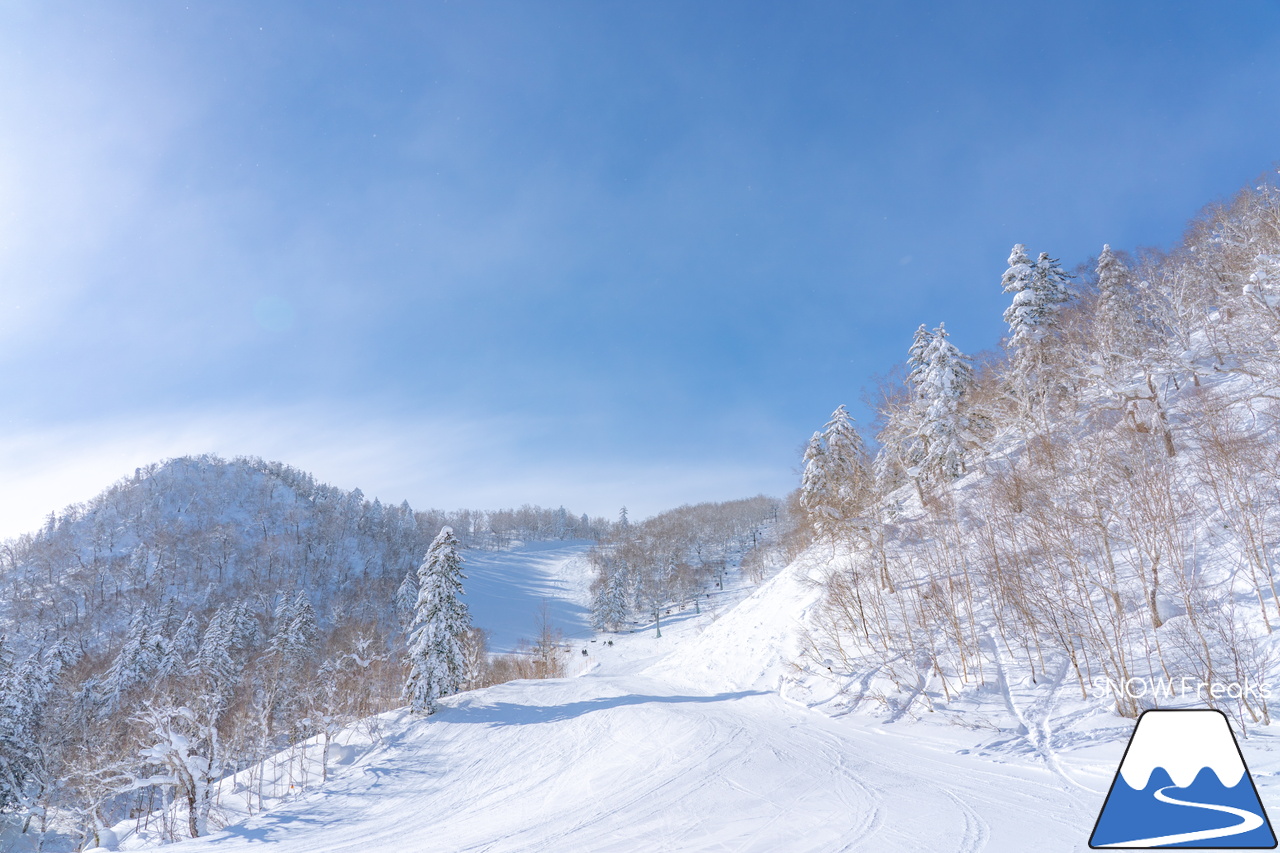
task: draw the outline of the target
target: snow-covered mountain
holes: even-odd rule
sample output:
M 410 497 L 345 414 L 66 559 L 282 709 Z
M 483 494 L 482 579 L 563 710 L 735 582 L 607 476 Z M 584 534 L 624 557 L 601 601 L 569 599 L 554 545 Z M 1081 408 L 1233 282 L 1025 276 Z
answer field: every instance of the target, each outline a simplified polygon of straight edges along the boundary
M 173 459 L 139 470 L 85 504 L 67 507 L 36 532 L 2 544 L 0 564 L 0 834 L 35 827 L 55 845 L 59 834 L 151 805 L 157 772 L 187 774 L 189 795 L 198 799 L 220 778 L 315 733 L 333 734 L 345 723 L 397 706 L 404 685 L 404 599 L 416 597 L 416 570 L 438 530 L 450 523 L 475 550 L 475 628 L 492 631 L 504 652 L 535 632 L 542 600 L 550 599 L 548 614 L 564 630 L 582 630 L 584 607 L 564 590 L 582 588 L 582 555 L 609 523 L 533 507 L 502 511 L 419 512 L 316 482 L 309 474 L 279 463 L 203 456 Z M 469 686 L 506 678 L 485 654 L 483 634 L 472 632 Z M 496 566 L 486 562 L 484 548 L 505 548 L 509 557 Z M 525 548 L 520 538 L 553 539 Z M 208 803 L 191 825 L 199 831 Z M 182 768 L 162 770 L 181 757 Z

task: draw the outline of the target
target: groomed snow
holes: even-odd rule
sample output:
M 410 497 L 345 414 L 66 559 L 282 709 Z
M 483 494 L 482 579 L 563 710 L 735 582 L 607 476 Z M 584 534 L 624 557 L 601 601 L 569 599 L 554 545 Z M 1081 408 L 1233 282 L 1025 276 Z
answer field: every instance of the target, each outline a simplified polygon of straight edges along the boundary
M 1064 839 L 1061 849 L 1082 849 L 1094 816 L 1091 804 L 1068 792 L 1043 768 L 992 766 L 868 726 L 835 721 L 758 691 L 695 693 L 642 675 L 512 683 L 460 697 L 426 722 L 391 714 L 383 739 L 324 788 L 238 824 L 204 841 L 188 842 L 168 849 L 262 850 L 264 841 L 277 853 L 441 851 L 565 851 L 708 850 L 763 851 L 1044 849 L 1044 838 Z
M 804 647 L 804 614 L 818 599 L 813 583 L 823 564 L 811 556 L 756 589 L 731 572 L 729 588 L 703 601 L 700 614 L 677 608 L 664 618 L 660 639 L 651 625 L 634 625 L 634 632 L 573 640 L 569 653 L 576 678 L 511 683 L 448 698 L 440 712 L 424 720 L 396 711 L 350 731 L 334 751 L 329 783 L 290 795 L 279 772 L 273 782 L 286 791 L 276 807 L 250 817 L 237 809 L 233 782 L 221 795 L 225 828 L 206 839 L 183 842 L 168 850 L 397 853 L 404 851 L 771 851 L 1084 851 L 1132 724 L 1059 696 L 1063 683 L 1027 686 L 1015 669 L 1001 673 L 999 689 L 964 715 L 934 714 L 891 722 L 821 699 L 823 711 L 804 705 L 796 696 L 813 697 L 816 674 L 795 666 L 791 655 Z M 1275 767 L 1269 735 L 1259 734 L 1243 746 L 1265 803 Z M 146 845 L 128 823 L 115 826 L 123 850 Z M 516 572 L 529 553 L 516 550 L 492 570 Z
M 537 636 L 539 615 L 543 602 L 547 604 L 549 621 L 570 638 L 590 635 L 587 589 L 589 578 L 586 554 L 592 543 L 584 541 L 523 542 L 505 551 L 468 550 L 464 552 L 464 599 L 470 610 L 473 623 L 489 632 L 490 650 L 496 653 L 513 651 L 520 640 L 533 641 Z

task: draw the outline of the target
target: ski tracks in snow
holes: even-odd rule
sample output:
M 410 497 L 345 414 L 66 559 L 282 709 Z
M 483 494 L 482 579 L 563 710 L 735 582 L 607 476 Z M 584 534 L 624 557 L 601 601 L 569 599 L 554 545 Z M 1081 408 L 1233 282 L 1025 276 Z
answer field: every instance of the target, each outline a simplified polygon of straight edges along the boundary
M 1082 791 L 1090 800 L 1100 793 L 1072 778 L 1063 767 L 1052 744 L 1052 730 L 1050 724 L 1053 712 L 1057 706 L 1060 692 L 1070 667 L 1070 661 L 1065 657 L 1058 661 L 1054 671 L 1048 674 L 1048 690 L 1024 707 L 1020 707 L 1014 697 L 999 643 L 988 631 L 986 637 L 991 650 L 1006 708 L 1019 724 L 1019 734 L 1025 737 L 1034 752 L 1054 774 L 1071 786 L 1074 795 L 1079 798 Z
M 833 851 L 1081 850 L 1094 815 L 1067 796 L 1061 781 L 1040 767 L 998 765 L 914 740 L 909 726 L 884 727 L 868 721 L 834 720 L 763 691 L 697 693 L 640 675 L 512 683 L 446 700 L 446 707 L 431 718 L 388 720 L 389 737 L 335 775 L 326 787 L 204 840 L 172 846 L 173 853 L 213 847 L 220 853 L 255 850 L 269 840 L 274 853 L 384 853 L 443 851 L 631 853 L 636 850 L 825 853 Z
M 957 853 L 976 853 L 985 849 L 990 836 L 990 828 L 986 821 L 981 818 L 975 810 L 957 795 L 950 791 L 946 791 L 947 795 L 961 811 L 964 821 L 962 833 L 958 843 Z

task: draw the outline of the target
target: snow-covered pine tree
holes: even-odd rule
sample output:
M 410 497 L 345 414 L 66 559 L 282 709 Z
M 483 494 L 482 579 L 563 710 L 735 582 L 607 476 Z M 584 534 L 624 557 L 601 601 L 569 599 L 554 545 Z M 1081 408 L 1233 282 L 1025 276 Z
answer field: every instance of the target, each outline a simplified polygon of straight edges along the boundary
M 168 645 L 166 652 L 159 664 L 157 675 L 162 678 L 182 674 L 187 668 L 198 652 L 200 635 L 198 623 L 193 613 L 188 611 Z
M 152 623 L 153 615 L 146 607 L 141 607 L 132 617 L 125 642 L 116 656 L 103 681 L 104 713 L 113 713 L 120 707 L 122 699 L 130 689 L 149 680 L 159 669 L 167 654 L 169 643 Z
M 408 659 L 410 671 L 405 687 L 405 694 L 413 711 L 430 715 L 436 710 L 438 699 L 460 691 L 465 675 L 464 634 L 470 627 L 470 615 L 460 597 L 463 593 L 461 581 L 465 579 L 458 543 L 451 527 L 445 526 L 432 543 L 418 572 L 419 592 L 413 624 L 409 630 Z
M 921 412 L 921 422 L 918 429 L 922 450 L 921 464 L 928 473 L 952 480 L 964 473 L 963 447 L 968 431 L 967 419 L 961 409 L 963 397 L 974 384 L 973 372 L 966 356 L 950 343 L 944 325 L 940 324 L 931 334 L 929 344 L 912 376 Z
M 1011 305 L 1005 312 L 1003 318 L 1010 326 L 1011 346 L 1021 349 L 1042 341 L 1056 321 L 1056 314 L 1060 306 L 1070 298 L 1068 283 L 1071 277 L 1063 271 L 1058 261 L 1041 252 L 1035 264 L 1031 264 L 1022 243 L 1014 247 L 1008 262 L 1009 266 L 1002 279 L 1003 291 L 1014 295 Z
M 1042 252 L 1034 264 L 1030 262 L 1023 244 L 1016 244 L 1008 260 L 1009 266 L 1002 278 L 1003 291 L 1014 295 L 1002 318 L 1009 324 L 1010 336 L 1009 344 L 1012 349 L 1011 379 L 1015 392 L 1023 403 L 1024 415 L 1028 414 L 1034 400 L 1042 398 L 1047 377 L 1042 375 L 1047 359 L 1045 346 L 1059 309 L 1071 297 L 1067 285 L 1070 279 L 1058 262 Z
M 296 738 L 310 733 L 296 729 L 316 688 L 308 664 L 316 657 L 319 629 L 311 602 L 304 592 L 299 591 L 291 598 L 283 597 L 277 609 L 275 633 L 271 636 L 263 662 L 265 666 L 261 673 L 261 698 L 271 732 L 288 726 Z
M 824 439 L 829 468 L 836 480 L 839 508 L 845 518 L 856 516 L 866 503 L 871 481 L 864 443 L 845 407 L 841 405 L 834 412 L 824 431 Z
M 929 353 L 934 341 L 934 334 L 922 323 L 917 329 L 908 350 L 906 388 L 910 393 L 884 399 L 882 413 L 884 425 L 876 437 L 879 447 L 871 464 L 871 478 L 876 494 L 887 495 L 909 481 L 914 485 L 922 503 L 925 498 L 920 478 L 924 470 L 924 447 L 919 433 L 926 414 L 917 389 L 928 366 Z
M 268 646 L 268 654 L 277 655 L 291 667 L 299 667 L 314 653 L 319 631 L 313 606 L 305 593 L 299 590 L 291 600 L 287 599 L 281 604 L 277 621 L 277 629 Z
M 417 573 L 415 569 L 411 569 L 406 574 L 397 589 L 395 600 L 396 613 L 401 626 L 406 629 L 412 624 L 419 590 L 418 589 Z
M 0 812 L 33 812 L 39 791 L 51 784 L 45 716 L 55 682 L 64 668 L 76 661 L 75 649 L 64 641 L 60 641 L 47 650 L 42 659 L 32 656 L 17 664 L 5 647 L 4 637 L 0 635 Z
M 1035 299 L 1032 282 L 1033 276 L 1031 261 L 1026 253 L 1024 244 L 1015 244 L 1008 259 L 1008 268 L 1002 276 L 1002 292 L 1014 294 L 1013 301 L 1009 308 L 1004 312 L 1003 320 L 1010 325 L 1011 345 L 1015 347 L 1023 346 L 1034 334 L 1036 326 Z
M 927 365 L 927 354 L 933 339 L 933 333 L 928 331 L 925 324 L 921 324 L 914 334 L 912 343 L 908 351 L 907 365 L 908 371 L 908 381 L 918 386 L 918 375 Z
M 23 741 L 29 713 L 23 694 L 15 677 L 13 662 L 2 635 L 0 635 L 0 814 L 17 810 L 24 803 L 27 784 L 31 775 L 31 761 L 30 746 Z
M 206 627 L 199 649 L 189 671 L 196 680 L 196 693 L 200 698 L 200 704 L 216 717 L 229 704 L 244 671 L 246 652 L 256 639 L 257 625 L 244 601 L 218 608 Z
M 806 450 L 800 500 L 817 533 L 824 535 L 833 534 L 843 521 L 857 516 L 867 504 L 873 491 L 873 478 L 869 469 L 865 447 L 845 407 L 841 405 L 835 411 L 821 433 L 815 433 Z
M 1104 246 L 1097 263 L 1098 291 L 1095 318 L 1095 336 L 1105 364 L 1114 366 L 1125 361 L 1140 351 L 1143 342 L 1138 332 L 1139 326 L 1136 307 L 1131 288 L 1130 272 L 1123 262 L 1115 255 L 1109 245 Z
M 614 632 L 618 631 L 631 615 L 634 595 L 631 574 L 626 561 L 605 549 L 598 549 L 591 554 L 592 563 L 596 566 L 597 575 L 592 584 L 592 623 L 597 629 Z
M 820 431 L 815 431 L 806 446 L 800 492 L 800 504 L 815 530 L 820 530 L 827 511 L 826 507 L 832 502 L 827 492 L 829 480 L 826 469 L 825 449 Z
M 625 563 L 605 558 L 597 560 L 598 575 L 592 586 L 593 597 L 592 606 L 593 626 L 600 630 L 617 632 L 630 616 L 632 595 Z

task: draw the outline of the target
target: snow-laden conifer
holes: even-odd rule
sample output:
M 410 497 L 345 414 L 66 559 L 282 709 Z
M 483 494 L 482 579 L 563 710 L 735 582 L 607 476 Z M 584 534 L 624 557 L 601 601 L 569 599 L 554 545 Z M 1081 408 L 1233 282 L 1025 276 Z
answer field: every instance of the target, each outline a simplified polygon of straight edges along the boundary
M 921 414 L 921 421 L 918 431 L 922 446 L 921 463 L 927 471 L 952 480 L 964 472 L 963 447 L 969 424 L 962 410 L 963 397 L 973 385 L 973 372 L 967 357 L 949 341 L 944 325 L 940 324 L 931 334 L 929 344 L 920 359 L 920 367 L 912 374 Z
M 817 525 L 817 521 L 825 512 L 824 508 L 831 502 L 827 494 L 828 478 L 826 471 L 825 449 L 820 431 L 815 431 L 807 443 L 803 459 L 804 464 L 800 490 L 800 502 L 806 513 Z
M 314 653 L 319 631 L 313 606 L 304 592 L 299 591 L 292 599 L 284 598 L 278 610 L 276 631 L 268 646 L 268 654 L 278 656 L 288 668 L 298 667 Z
M 397 616 L 402 627 L 408 628 L 413 622 L 419 590 L 416 569 L 411 569 L 405 575 L 397 589 L 395 600 L 395 605 Z
M 1068 283 L 1070 278 L 1062 269 L 1058 261 L 1042 252 L 1034 264 L 1030 262 L 1022 244 L 1016 244 L 1008 261 L 1009 267 L 1001 280 L 1004 292 L 1013 294 L 1013 301 L 1002 317 L 1010 328 L 1010 344 L 1017 349 L 1041 342 L 1056 322 L 1056 314 L 1060 306 L 1069 299 Z
M 1133 298 L 1130 272 L 1126 266 L 1114 253 L 1109 245 L 1104 246 L 1097 263 L 1098 297 L 1095 318 L 1095 336 L 1105 363 L 1114 364 L 1138 352 L 1143 343 L 1138 333 L 1137 307 Z
M 464 636 L 470 625 L 470 617 L 465 604 L 461 600 L 463 574 L 458 542 L 451 527 L 444 527 L 432 543 L 418 573 L 419 593 L 413 624 L 410 629 L 408 659 L 410 671 L 404 692 L 414 712 L 429 714 L 436 710 L 438 699 L 460 691 L 465 675 Z
M 625 562 L 603 552 L 597 552 L 592 560 L 597 566 L 599 574 L 592 584 L 592 623 L 598 630 L 617 631 L 631 615 L 633 598 L 629 575 Z
M 1042 252 L 1034 263 L 1030 262 L 1022 244 L 1016 244 L 1008 260 L 1008 267 L 1002 279 L 1003 292 L 1014 294 L 1011 303 L 1002 317 L 1009 326 L 1009 345 L 1012 351 L 1010 381 L 1022 404 L 1024 416 L 1029 413 L 1035 400 L 1042 399 L 1048 379 L 1042 370 L 1049 361 L 1046 347 L 1051 331 L 1056 324 L 1058 311 L 1070 297 L 1068 286 L 1070 276 L 1063 271 L 1058 261 Z
M 13 662 L 2 635 L 0 638 L 0 814 L 15 810 L 23 803 L 26 788 L 31 771 L 31 757 L 29 745 L 23 743 L 23 735 L 27 725 L 28 710 L 14 674 Z
M 55 682 L 64 668 L 76 661 L 75 649 L 64 641 L 57 642 L 40 657 L 31 657 L 16 663 L 6 647 L 3 636 L 0 636 L 0 812 L 31 812 L 37 806 L 33 794 L 51 784 L 49 758 L 43 748 L 45 717 Z
M 908 371 L 908 381 L 917 386 L 920 372 L 927 366 L 927 353 L 933 340 L 933 333 L 928 331 L 925 324 L 921 324 L 914 334 L 912 343 L 908 351 L 907 365 Z
M 198 622 L 194 614 L 188 611 L 168 645 L 165 654 L 161 660 L 157 674 L 161 677 L 181 674 L 185 671 L 198 652 L 200 635 Z
M 168 654 L 169 643 L 152 623 L 153 615 L 146 607 L 138 609 L 131 620 L 125 642 L 117 654 L 103 681 L 103 696 L 106 712 L 111 713 L 119 707 L 123 696 L 136 685 L 142 684 L 157 673 Z
M 246 652 L 256 639 L 257 626 L 243 601 L 218 609 L 206 627 L 199 649 L 190 668 L 190 674 L 196 677 L 197 689 L 203 705 L 220 710 L 229 703 L 244 669 Z
M 821 433 L 814 433 L 806 450 L 800 498 L 801 504 L 818 534 L 833 534 L 842 521 L 857 516 L 869 498 L 872 478 L 863 441 L 845 407 L 841 405 L 835 411 Z

